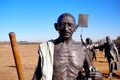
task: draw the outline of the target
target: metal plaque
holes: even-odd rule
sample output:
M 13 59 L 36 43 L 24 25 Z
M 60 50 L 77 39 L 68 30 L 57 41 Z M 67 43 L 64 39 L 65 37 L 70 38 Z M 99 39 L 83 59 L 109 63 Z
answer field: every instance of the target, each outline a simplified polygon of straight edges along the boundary
M 81 27 L 88 27 L 88 15 L 86 14 L 79 14 L 78 22 L 78 26 Z

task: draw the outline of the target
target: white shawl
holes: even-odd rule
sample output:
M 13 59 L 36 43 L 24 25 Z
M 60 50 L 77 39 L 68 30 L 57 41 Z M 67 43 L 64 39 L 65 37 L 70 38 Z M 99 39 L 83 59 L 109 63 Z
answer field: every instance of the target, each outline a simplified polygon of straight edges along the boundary
M 39 53 L 39 54 L 41 57 L 41 62 L 42 76 L 42 80 L 52 80 L 53 70 L 53 64 L 54 50 L 54 43 L 51 41 L 47 41 L 49 42 L 44 42 L 39 45 L 39 51 L 38 49 Z

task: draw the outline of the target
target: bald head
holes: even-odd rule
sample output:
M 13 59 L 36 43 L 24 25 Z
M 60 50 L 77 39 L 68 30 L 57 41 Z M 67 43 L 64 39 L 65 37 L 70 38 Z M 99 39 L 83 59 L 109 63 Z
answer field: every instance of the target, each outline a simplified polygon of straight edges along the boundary
M 61 23 L 65 17 L 70 17 L 75 25 L 75 22 L 76 24 L 75 19 L 70 13 L 64 13 L 60 15 L 57 20 L 57 23 Z

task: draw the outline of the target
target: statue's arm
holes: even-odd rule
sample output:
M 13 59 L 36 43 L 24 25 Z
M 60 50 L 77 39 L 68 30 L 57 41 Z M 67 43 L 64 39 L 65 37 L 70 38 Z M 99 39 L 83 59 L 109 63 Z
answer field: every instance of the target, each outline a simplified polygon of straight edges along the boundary
M 81 41 L 84 46 L 86 46 L 85 42 L 83 40 L 82 35 L 80 35 Z
M 117 61 L 119 61 L 118 57 L 119 57 L 118 49 L 117 48 L 115 44 L 113 44 L 114 48 Z
M 42 76 L 41 67 L 41 59 L 39 55 L 38 63 L 35 71 L 33 76 L 32 80 L 40 80 Z
M 103 80 L 103 76 L 101 72 L 100 72 L 93 66 L 92 62 L 89 57 L 89 55 L 87 55 L 85 60 L 84 67 L 85 68 L 86 76 L 87 78 L 91 78 L 95 80 Z

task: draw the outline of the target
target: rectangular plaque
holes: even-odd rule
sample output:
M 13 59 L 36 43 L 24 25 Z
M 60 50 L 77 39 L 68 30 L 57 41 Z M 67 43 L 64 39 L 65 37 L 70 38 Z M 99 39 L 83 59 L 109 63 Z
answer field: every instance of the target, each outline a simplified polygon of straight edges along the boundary
M 88 27 L 88 15 L 86 14 L 79 14 L 78 22 L 78 26 L 81 27 Z

